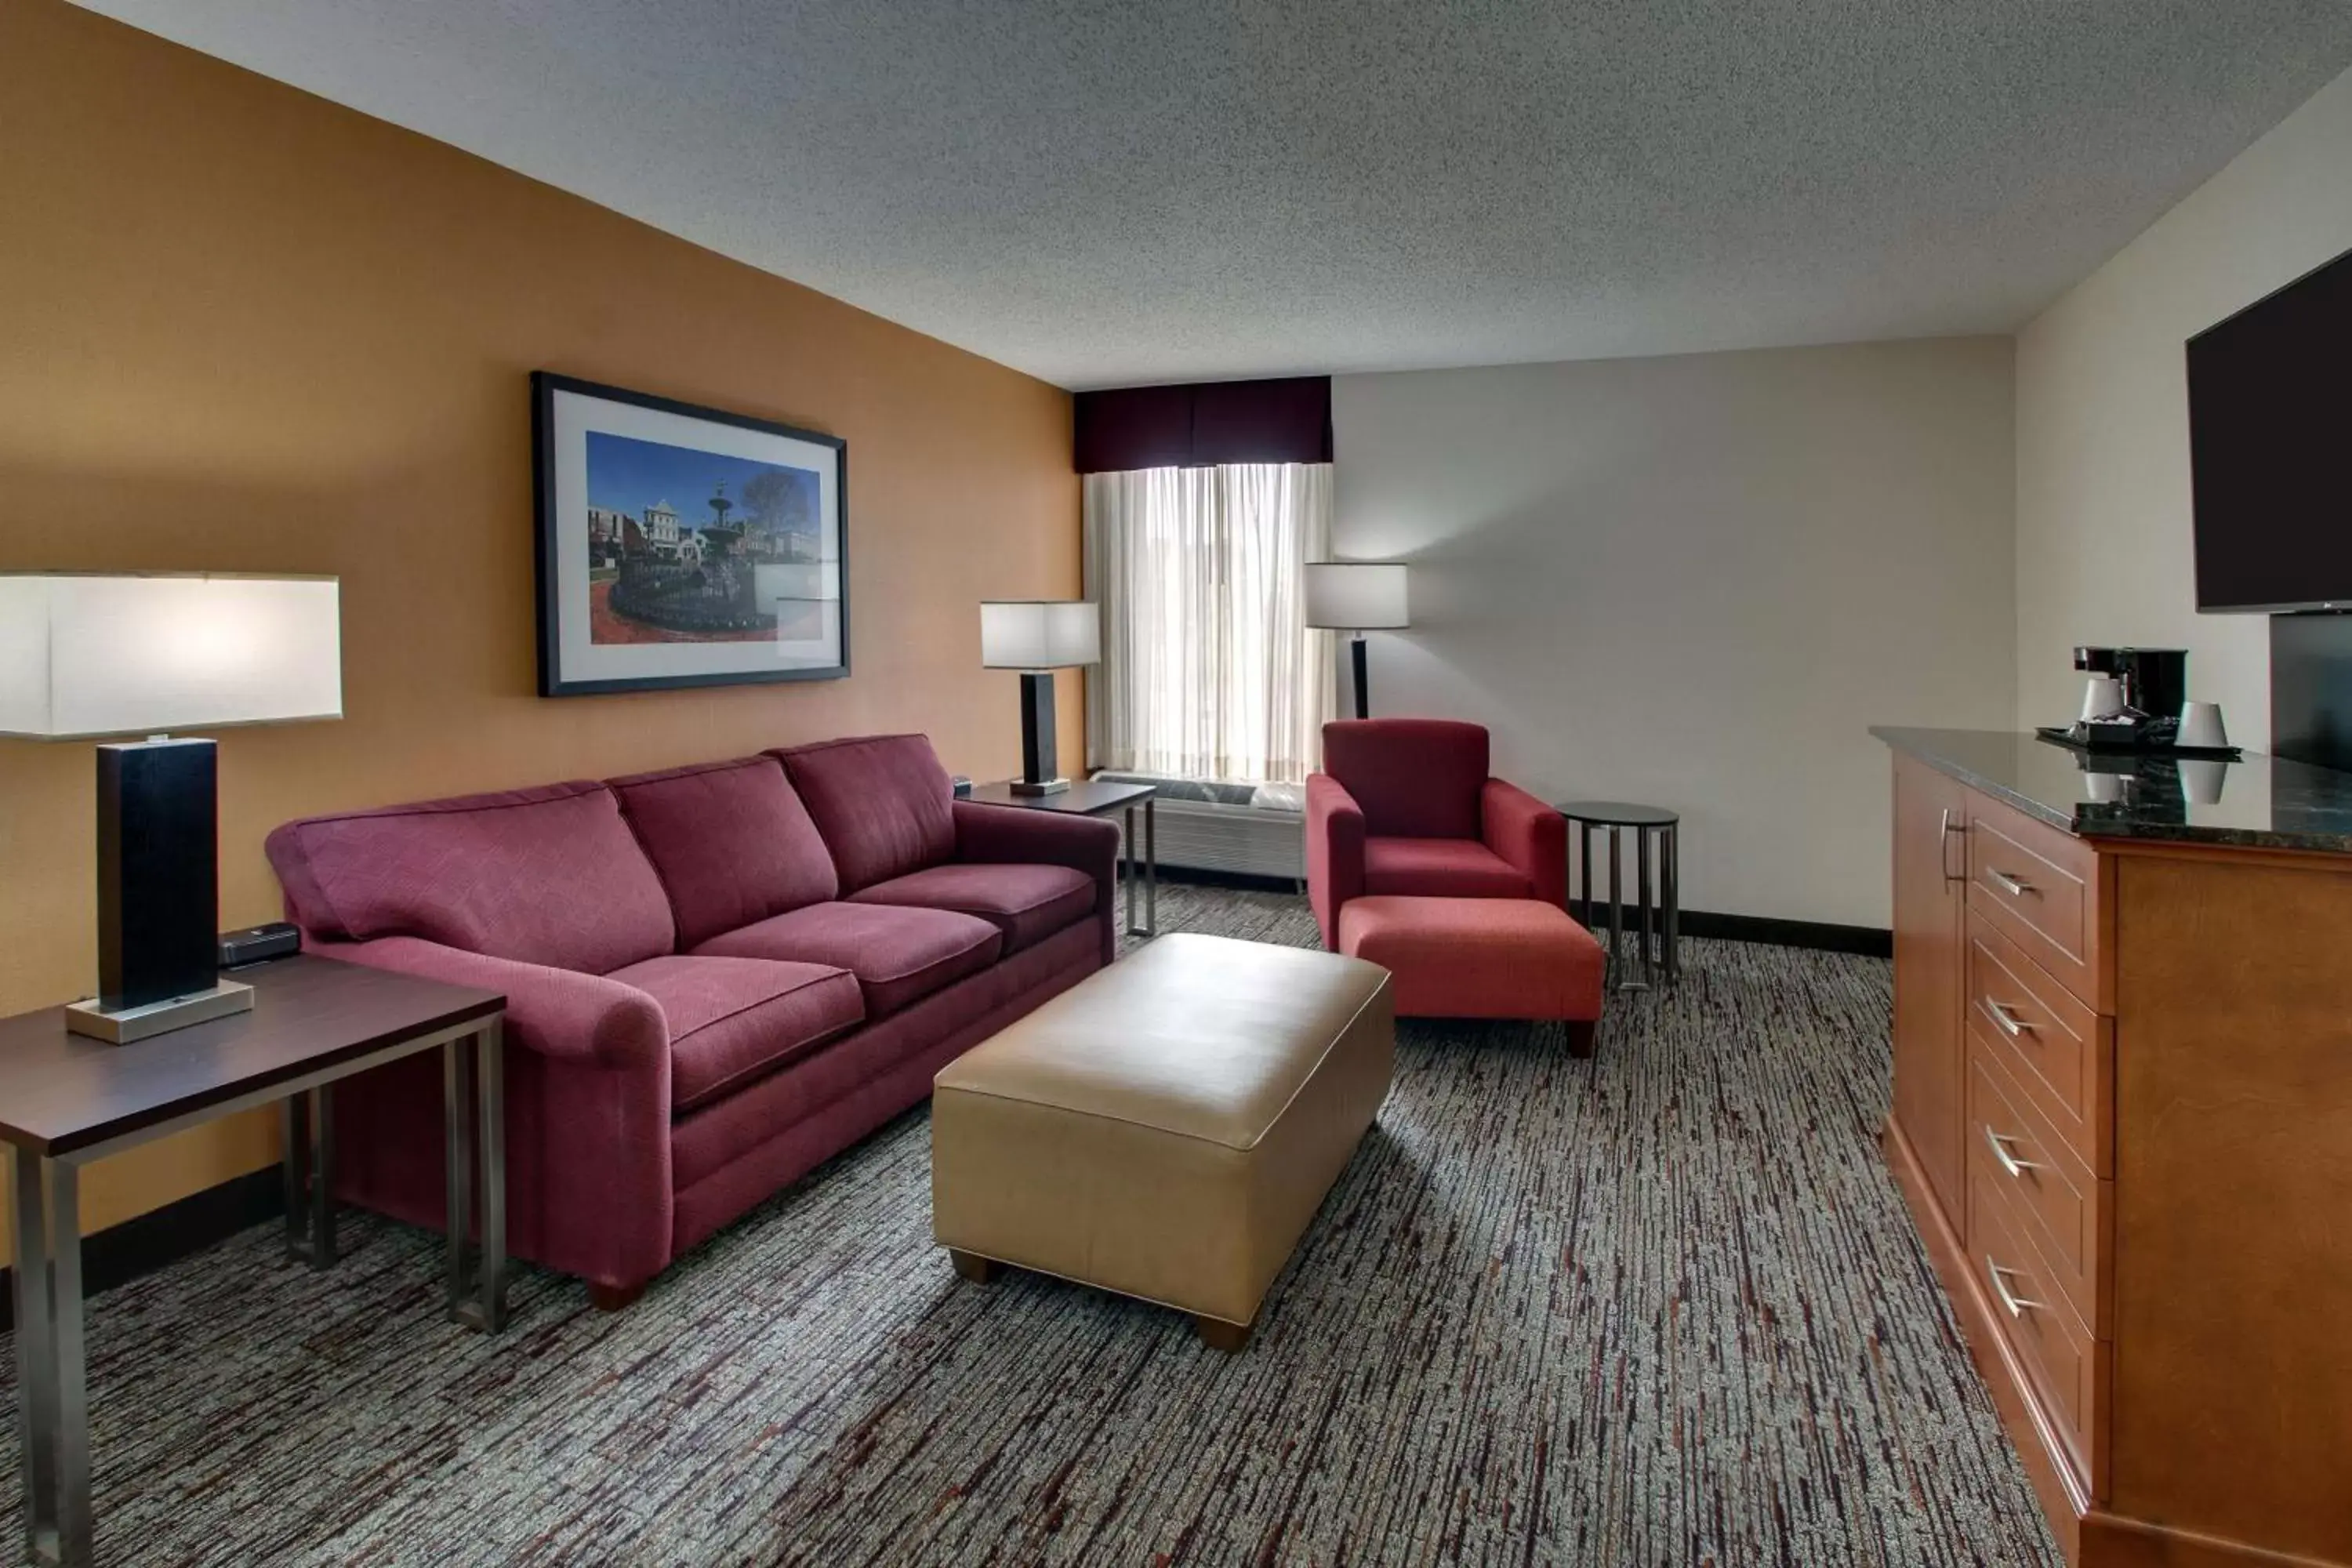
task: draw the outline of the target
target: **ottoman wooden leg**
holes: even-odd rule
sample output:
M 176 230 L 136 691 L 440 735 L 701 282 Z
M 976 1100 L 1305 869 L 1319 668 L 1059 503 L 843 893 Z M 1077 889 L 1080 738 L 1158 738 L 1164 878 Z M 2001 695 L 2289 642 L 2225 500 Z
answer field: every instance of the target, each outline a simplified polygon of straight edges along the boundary
M 1581 1058 L 1592 1057 L 1598 1023 L 1592 1020 L 1570 1020 L 1566 1023 L 1569 1053 L 1573 1057 Z
M 974 1283 L 986 1284 L 991 1280 L 998 1266 L 992 1259 L 961 1250 L 950 1248 L 950 1255 L 955 1272 L 961 1277 Z
M 1202 1315 L 1194 1315 L 1193 1322 L 1198 1338 L 1208 1347 L 1227 1353 L 1237 1353 L 1246 1347 L 1254 1332 L 1255 1324 L 1236 1324 Z

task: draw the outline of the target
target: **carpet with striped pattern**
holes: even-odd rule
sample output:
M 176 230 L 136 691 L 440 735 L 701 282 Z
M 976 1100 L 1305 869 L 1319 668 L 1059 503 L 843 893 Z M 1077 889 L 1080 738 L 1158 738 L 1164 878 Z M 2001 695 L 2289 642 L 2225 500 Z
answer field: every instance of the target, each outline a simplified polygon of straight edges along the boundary
M 577 1282 L 522 1269 L 508 1332 L 483 1339 L 441 1320 L 436 1237 L 347 1214 L 345 1260 L 323 1275 L 286 1263 L 268 1226 L 97 1299 L 89 1318 L 100 1558 L 111 1563 L 1117 1564 L 2054 1564 L 2057 1555 L 1874 1144 L 1887 1097 L 1888 965 L 1880 959 L 1692 940 L 1680 989 L 1614 998 L 1591 1061 L 1570 1059 L 1551 1027 L 1406 1023 L 1392 1097 L 1274 1291 L 1244 1354 L 1205 1350 L 1177 1314 L 1032 1276 L 964 1284 L 929 1238 L 927 1120 L 916 1111 L 699 1247 L 623 1313 L 595 1313 Z M 1160 926 L 1311 946 L 1312 918 L 1296 897 L 1171 886 L 1160 895 Z M 0 1459 L 0 1539 L 19 1540 L 15 1445 Z

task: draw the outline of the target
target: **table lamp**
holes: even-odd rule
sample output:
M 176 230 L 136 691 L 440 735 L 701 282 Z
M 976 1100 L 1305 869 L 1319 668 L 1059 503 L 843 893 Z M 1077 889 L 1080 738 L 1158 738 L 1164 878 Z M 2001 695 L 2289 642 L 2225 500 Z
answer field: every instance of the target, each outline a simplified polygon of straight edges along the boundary
M 251 1007 L 250 987 L 219 979 L 215 742 L 158 731 L 341 717 L 338 583 L 335 578 L 193 574 L 0 574 L 0 735 L 58 741 L 144 734 L 145 739 L 97 746 L 98 994 L 66 1009 L 70 1031 L 121 1045 Z
M 1367 658 L 1363 630 L 1407 627 L 1407 566 L 1402 563 L 1327 561 L 1308 563 L 1304 567 L 1306 624 L 1311 627 L 1354 631 L 1350 646 L 1355 718 L 1369 718 Z
M 1100 657 L 1100 620 L 1097 605 L 1082 601 L 982 602 L 981 610 L 983 667 L 1021 669 L 1024 775 L 1008 786 L 1016 794 L 1046 795 L 1068 790 L 1070 781 L 1055 774 L 1057 761 L 1053 669 L 1098 663 Z

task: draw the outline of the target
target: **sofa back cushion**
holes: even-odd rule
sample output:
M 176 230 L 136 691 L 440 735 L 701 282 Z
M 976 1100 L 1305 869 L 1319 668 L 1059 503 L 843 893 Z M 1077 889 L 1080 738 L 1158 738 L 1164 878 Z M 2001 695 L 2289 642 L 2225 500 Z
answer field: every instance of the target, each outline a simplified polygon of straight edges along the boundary
M 924 735 L 890 735 L 843 740 L 778 751 L 792 784 L 809 810 L 830 852 L 844 894 L 950 859 L 955 847 L 951 782 Z
M 1367 836 L 1441 838 L 1478 838 L 1482 828 L 1481 794 L 1489 771 L 1488 735 L 1483 725 L 1432 718 L 1332 721 L 1323 730 L 1325 768 L 1349 791 L 1362 810 Z
M 662 883 L 676 918 L 679 950 L 692 949 L 713 937 L 793 910 L 833 900 L 839 888 L 829 849 L 775 757 L 764 755 L 610 780 L 625 816 Z
M 289 917 L 317 937 L 356 941 L 405 934 L 492 956 L 597 974 L 673 950 L 673 916 L 656 874 L 624 820 L 614 797 L 601 783 L 572 783 L 306 819 L 281 826 L 268 836 L 265 848 L 285 891 Z

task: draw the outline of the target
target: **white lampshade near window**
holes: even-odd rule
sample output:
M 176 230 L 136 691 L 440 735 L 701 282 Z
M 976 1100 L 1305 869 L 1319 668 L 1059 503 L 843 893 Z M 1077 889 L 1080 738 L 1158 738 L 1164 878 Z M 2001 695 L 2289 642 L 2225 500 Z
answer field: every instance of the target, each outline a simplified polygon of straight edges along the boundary
M 0 574 L 0 734 L 49 740 L 131 735 L 146 739 L 98 746 L 98 995 L 66 1008 L 68 1028 L 119 1045 L 250 1008 L 250 987 L 217 977 L 216 749 L 212 740 L 169 737 L 158 731 L 341 717 L 339 585 L 334 578 L 189 574 Z
M 1101 639 L 1098 605 L 1086 601 L 996 601 L 982 603 L 982 650 L 983 667 L 1022 670 L 1023 776 L 1009 785 L 1016 793 L 1045 795 L 1068 789 L 1068 780 L 1055 775 L 1058 760 L 1052 669 L 1099 662 Z
M 0 734 L 48 739 L 71 739 L 341 717 L 339 584 L 335 579 L 196 575 L 0 575 Z
M 1305 619 L 1309 626 L 1349 630 L 1400 628 L 1409 626 L 1407 605 L 1407 566 L 1402 563 L 1347 562 L 1316 562 L 1304 564 Z
M 1045 669 L 1094 664 L 1100 660 L 1100 621 L 1097 605 L 1081 601 L 982 602 L 982 663 L 987 668 Z
M 1407 567 L 1403 563 L 1349 562 L 1315 562 L 1304 564 L 1305 620 L 1309 626 L 1356 631 L 1350 648 L 1356 719 L 1369 717 L 1368 656 L 1362 630 L 1402 628 L 1408 626 Z

